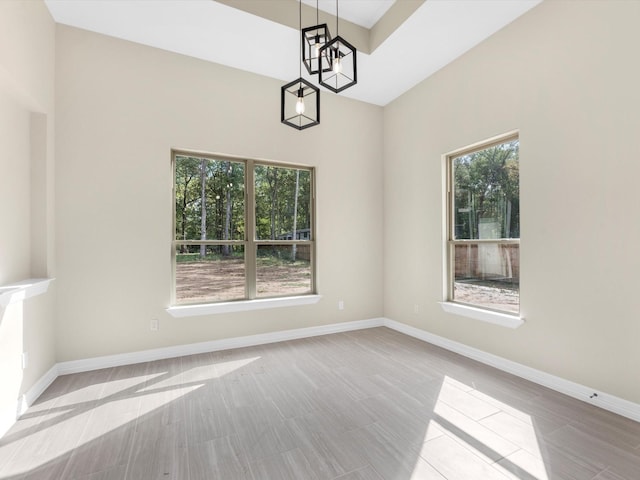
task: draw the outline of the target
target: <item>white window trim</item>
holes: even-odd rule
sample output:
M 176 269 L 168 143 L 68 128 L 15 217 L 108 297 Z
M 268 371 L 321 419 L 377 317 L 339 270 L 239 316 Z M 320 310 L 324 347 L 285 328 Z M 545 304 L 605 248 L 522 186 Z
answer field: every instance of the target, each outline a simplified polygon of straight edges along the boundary
M 450 164 L 451 158 L 466 152 L 471 152 L 489 147 L 503 142 L 513 138 L 521 138 L 518 129 L 505 134 L 497 136 L 451 152 L 442 156 L 444 170 L 443 183 L 445 195 L 443 223 L 444 268 L 445 276 L 445 300 L 439 303 L 444 311 L 448 313 L 514 329 L 519 327 L 525 323 L 525 318 L 517 314 L 513 314 L 492 310 L 478 306 L 463 304 L 447 299 L 453 290 L 453 276 L 451 257 L 451 247 L 456 241 L 451 239 L 451 177 Z M 520 239 L 511 239 L 499 241 L 496 243 L 520 243 Z
M 172 194 L 173 198 L 172 247 L 172 279 L 171 306 L 165 310 L 174 317 L 183 317 L 291 306 L 317 303 L 321 297 L 317 294 L 316 263 L 316 248 L 315 235 L 308 234 L 308 239 L 290 240 L 259 240 L 255 238 L 255 195 L 254 166 L 259 165 L 306 170 L 311 173 L 312 217 L 310 231 L 315 232 L 316 207 L 315 202 L 315 168 L 308 165 L 292 164 L 219 154 L 199 152 L 179 149 L 172 149 L 171 153 L 173 174 Z M 311 291 L 304 295 L 276 297 L 264 299 L 256 298 L 256 283 L 246 283 L 248 298 L 235 300 L 228 302 L 212 300 L 208 303 L 179 305 L 176 301 L 176 245 L 192 242 L 179 241 L 175 239 L 175 221 L 176 217 L 175 204 L 175 164 L 177 156 L 193 156 L 216 160 L 225 159 L 234 162 L 243 163 L 245 167 L 245 221 L 248 228 L 248 233 L 243 241 L 215 240 L 193 240 L 193 244 L 240 244 L 244 246 L 246 275 L 257 276 L 255 268 L 255 258 L 258 245 L 285 244 L 311 245 Z
M 478 320 L 497 325 L 514 329 L 522 326 L 525 322 L 524 317 L 485 309 L 453 302 L 439 302 L 442 308 L 445 312 Z
M 172 317 L 178 318 L 247 311 L 315 304 L 323 297 L 321 295 L 311 294 L 309 295 L 247 300 L 243 300 L 228 302 L 174 306 L 165 309 Z

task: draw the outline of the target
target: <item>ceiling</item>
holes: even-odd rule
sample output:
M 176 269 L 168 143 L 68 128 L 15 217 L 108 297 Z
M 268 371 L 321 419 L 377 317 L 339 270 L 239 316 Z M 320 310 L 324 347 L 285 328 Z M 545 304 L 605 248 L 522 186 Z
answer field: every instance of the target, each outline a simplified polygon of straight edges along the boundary
M 335 15 L 337 7 L 338 9 L 339 17 L 369 29 L 373 27 L 376 23 L 388 10 L 397 0 L 343 0 L 337 4 L 335 0 L 302 0 L 303 3 L 315 8 L 316 4 L 320 10 Z
M 233 7 L 234 0 L 223 3 L 207 0 L 44 0 L 56 22 L 194 57 L 289 82 L 299 76 L 299 33 L 297 29 Z M 358 84 L 344 91 L 340 95 L 383 106 L 393 100 L 538 4 L 543 0 L 426 0 L 370 54 L 358 53 Z M 397 0 L 341 0 L 339 4 L 340 22 L 344 19 L 370 29 L 384 16 Z M 335 0 L 318 0 L 320 9 L 335 14 Z M 274 7 L 282 8 L 283 0 L 260 0 L 273 3 Z M 315 9 L 316 0 L 302 0 Z M 288 6 L 295 8 L 295 2 L 284 2 Z M 349 40 L 341 28 L 340 34 Z M 303 76 L 310 78 L 303 69 Z M 247 0 L 237 2 L 247 4 Z

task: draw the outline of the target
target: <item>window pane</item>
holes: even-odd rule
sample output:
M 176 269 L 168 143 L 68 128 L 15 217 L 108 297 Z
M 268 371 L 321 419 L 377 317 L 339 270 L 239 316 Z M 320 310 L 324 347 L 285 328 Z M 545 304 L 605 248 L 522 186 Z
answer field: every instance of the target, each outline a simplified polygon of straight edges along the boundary
M 230 161 L 178 155 L 175 162 L 175 223 L 176 227 L 175 240 L 243 240 L 245 232 L 244 178 L 245 168 L 244 163 Z
M 519 192 L 519 143 L 517 139 L 469 154 L 453 158 L 454 201 L 453 210 L 454 220 L 453 233 L 454 239 L 511 239 L 520 237 Z
M 257 278 L 257 297 L 263 297 L 283 296 L 311 293 L 311 244 L 295 244 L 293 245 L 258 245 L 256 264 Z
M 240 245 L 178 245 L 176 249 L 176 303 L 181 304 L 208 301 L 223 301 L 241 299 L 245 298 L 245 280 L 244 247 Z
M 484 244 L 455 245 L 454 272 L 455 271 L 453 300 L 483 307 L 515 313 L 519 312 L 519 244 Z
M 282 240 L 301 239 L 308 240 L 312 239 L 311 225 L 312 221 L 311 202 L 311 174 L 309 170 L 259 165 L 255 169 L 256 238 L 262 240 Z

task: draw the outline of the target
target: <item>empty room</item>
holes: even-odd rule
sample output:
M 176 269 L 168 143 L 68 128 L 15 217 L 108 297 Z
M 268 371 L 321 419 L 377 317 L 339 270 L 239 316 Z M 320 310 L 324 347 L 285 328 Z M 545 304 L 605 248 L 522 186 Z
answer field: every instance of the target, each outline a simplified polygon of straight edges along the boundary
M 640 0 L 0 0 L 0 479 L 5 480 L 272 480 L 640 480 L 640 371 L 639 216 L 633 201 L 640 176 L 640 28 Z

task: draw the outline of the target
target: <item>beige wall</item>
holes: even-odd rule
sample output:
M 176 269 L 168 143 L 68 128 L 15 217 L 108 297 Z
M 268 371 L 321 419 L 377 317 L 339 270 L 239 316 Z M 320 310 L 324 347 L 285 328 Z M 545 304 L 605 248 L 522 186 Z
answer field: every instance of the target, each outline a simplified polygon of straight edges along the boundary
M 62 26 L 55 27 L 42 2 L 0 1 L 0 137 L 3 148 L 0 182 L 0 285 L 34 275 L 58 277 L 49 294 L 0 312 L 0 413 L 10 407 L 54 362 L 301 327 L 384 316 L 639 403 L 640 391 L 635 372 L 640 361 L 636 270 L 640 261 L 635 249 L 640 239 L 634 196 L 640 169 L 640 147 L 634 141 L 640 126 L 640 71 L 637 59 L 639 4 L 635 2 L 545 2 L 384 109 L 323 93 L 321 125 L 300 133 L 278 122 L 280 82 L 201 61 Z M 176 147 L 314 165 L 318 169 L 319 305 L 174 320 L 164 312 L 170 297 L 171 179 L 169 151 Z M 514 128 L 521 131 L 522 309 L 527 321 L 522 328 L 511 330 L 443 313 L 437 303 L 443 297 L 442 154 Z M 56 198 L 53 197 L 54 27 L 56 35 Z M 30 367 L 23 372 L 18 363 L 23 350 L 30 351 Z M 57 300 L 56 356 L 54 352 L 53 296 Z M 160 332 L 149 331 L 150 318 L 160 318 Z M 345 311 L 336 310 L 339 299 L 345 300 Z
M 382 108 L 322 93 L 322 125 L 300 132 L 279 123 L 280 82 L 183 56 L 63 26 L 57 26 L 56 100 L 57 104 L 56 144 L 58 299 L 57 360 L 62 361 L 304 327 L 377 317 L 382 315 Z M 317 166 L 318 284 L 322 299 L 317 305 L 177 319 L 165 313 L 170 301 L 172 218 L 170 148 L 183 148 Z M 160 319 L 160 330 L 152 333 L 148 327 L 152 318 Z M 336 308 L 340 298 L 346 303 L 343 312 Z
M 640 385 L 638 378 L 640 329 L 638 283 L 640 232 L 637 194 L 640 175 L 640 147 L 637 140 L 640 125 L 640 64 L 638 60 L 640 2 L 578 2 L 552 1 L 540 5 L 385 108 L 385 191 L 385 316 L 529 366 L 640 403 Z M 443 227 L 442 154 L 514 129 L 520 129 L 521 151 L 521 308 L 527 323 L 516 331 L 444 313 L 438 304 L 443 298 Z M 414 315 L 413 304 L 420 304 L 420 313 Z
M 54 50 L 55 26 L 43 2 L 12 1 L 0 1 L 0 143 L 2 150 L 0 163 L 0 287 L 37 276 L 41 277 L 54 276 L 53 254 L 53 174 Z M 55 364 L 54 335 L 54 296 L 54 286 L 46 295 L 0 308 L 0 377 L 2 384 L 0 391 L 0 432 L 15 418 L 17 401 Z M 21 356 L 24 351 L 29 354 L 28 368 L 22 369 Z

